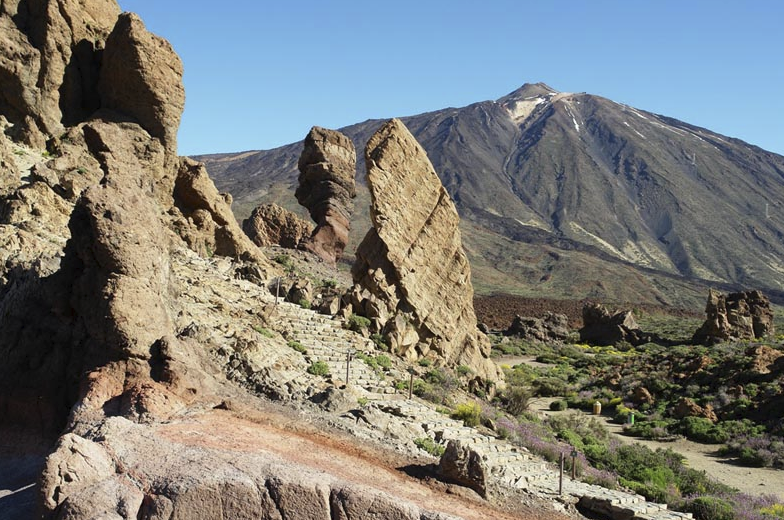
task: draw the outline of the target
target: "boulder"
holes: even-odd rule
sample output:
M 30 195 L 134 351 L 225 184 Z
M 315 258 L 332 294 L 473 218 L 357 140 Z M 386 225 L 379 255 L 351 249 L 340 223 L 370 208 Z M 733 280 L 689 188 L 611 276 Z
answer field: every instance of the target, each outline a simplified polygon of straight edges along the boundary
M 687 398 L 681 398 L 675 406 L 673 410 L 673 416 L 678 419 L 681 419 L 687 417 L 698 417 L 705 418 L 715 423 L 719 420 L 715 413 L 711 404 L 708 404 L 704 407 L 699 405 L 691 399 Z
M 642 332 L 637 323 L 631 311 L 619 311 L 612 313 L 601 304 L 589 303 L 583 307 L 583 326 L 579 331 L 581 341 L 598 345 L 617 345 L 623 341 L 636 346 L 653 340 L 652 336 Z
M 655 399 L 647 388 L 640 386 L 634 389 L 632 396 L 632 402 L 637 405 L 641 405 L 646 404 L 651 405 L 655 403 Z
M 504 334 L 508 336 L 516 336 L 524 339 L 543 342 L 554 341 L 563 341 L 568 339 L 570 333 L 568 325 L 568 318 L 566 315 L 553 313 L 548 311 L 542 318 L 524 317 L 516 315 L 511 324 Z
M 294 249 L 304 240 L 310 237 L 314 230 L 314 226 L 300 218 L 295 214 L 275 204 L 264 204 L 255 208 L 249 217 L 243 221 L 242 228 L 248 237 L 258 246 L 267 246 L 278 245 L 285 248 Z
M 309 210 L 311 217 L 317 224 L 310 238 L 302 243 L 303 248 L 313 252 L 326 261 L 334 264 L 341 256 L 349 240 L 350 221 L 354 206 L 356 165 L 356 152 L 350 139 L 339 132 L 318 127 L 313 127 L 306 138 L 303 151 L 298 162 L 299 174 L 299 185 L 295 193 L 300 204 Z
M 486 499 L 488 495 L 490 469 L 485 466 L 482 455 L 458 440 L 450 440 L 439 462 L 437 469 L 440 476 L 446 480 L 471 488 Z
M 781 362 L 784 362 L 784 352 L 770 347 L 766 345 L 759 345 L 761 346 L 751 347 L 746 350 L 746 355 L 752 359 L 751 364 L 751 369 L 753 372 L 761 375 L 768 374 L 777 369 Z
M 393 351 L 411 361 L 428 356 L 448 365 L 468 365 L 481 377 L 495 381 L 502 378 L 500 371 L 489 358 L 490 345 L 485 335 L 478 331 L 474 309 L 470 265 L 463 249 L 459 225 L 459 217 L 454 205 L 422 148 L 401 121 L 393 118 L 371 137 L 365 151 L 369 185 L 372 201 L 371 213 L 373 226 L 358 247 L 352 273 L 355 284 L 372 295 L 385 309 L 378 314 L 380 324 L 392 337 Z M 413 345 L 410 339 L 414 334 L 418 339 Z
M 692 341 L 696 343 L 709 345 L 723 341 L 742 339 L 759 339 L 775 334 L 772 312 L 769 299 L 759 291 L 738 292 L 725 295 L 710 289 L 706 305 L 706 320 L 693 336 Z

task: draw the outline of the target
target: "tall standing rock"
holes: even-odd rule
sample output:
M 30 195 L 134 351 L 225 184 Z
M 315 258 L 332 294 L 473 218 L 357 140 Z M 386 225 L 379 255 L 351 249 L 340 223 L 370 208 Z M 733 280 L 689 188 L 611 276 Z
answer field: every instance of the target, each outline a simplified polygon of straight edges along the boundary
M 693 336 L 693 343 L 711 344 L 732 339 L 759 339 L 773 334 L 775 330 L 773 323 L 773 316 L 768 298 L 759 291 L 752 291 L 733 293 L 726 295 L 710 289 L 706 305 L 706 320 Z
M 335 263 L 340 257 L 348 242 L 351 216 L 353 210 L 355 193 L 356 152 L 350 139 L 339 132 L 318 127 L 313 127 L 305 139 L 304 148 L 298 164 L 300 174 L 298 187 L 295 194 L 299 203 L 308 209 L 312 218 L 317 225 L 311 237 L 302 244 L 305 249 L 313 252 L 330 263 Z
M 463 249 L 459 227 L 459 217 L 454 205 L 421 146 L 398 119 L 393 119 L 383 126 L 368 142 L 365 154 L 372 201 L 371 214 L 373 226 L 358 248 L 356 262 L 352 270 L 354 281 L 368 291 L 383 307 L 376 317 L 397 353 L 413 360 L 423 356 L 435 357 L 448 365 L 464 364 L 472 367 L 479 376 L 492 379 L 500 378 L 499 370 L 489 358 L 490 346 L 486 337 L 478 331 L 474 309 L 470 267 Z
M 152 137 L 160 139 L 167 152 L 167 167 L 176 164 L 177 152 L 176 138 L 185 101 L 185 93 L 182 83 L 183 69 L 181 61 L 167 41 L 147 31 L 141 19 L 133 13 L 122 13 L 106 42 L 100 77 L 99 88 L 102 106 L 133 117 Z

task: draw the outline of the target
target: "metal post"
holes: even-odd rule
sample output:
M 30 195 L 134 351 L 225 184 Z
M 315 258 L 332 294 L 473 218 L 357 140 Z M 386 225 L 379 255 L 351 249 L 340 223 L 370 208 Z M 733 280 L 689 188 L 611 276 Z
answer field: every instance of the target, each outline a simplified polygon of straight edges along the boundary
M 571 453 L 572 461 L 572 467 L 571 471 L 572 475 L 571 476 L 574 481 L 576 478 L 576 463 L 577 453 L 576 449 L 573 449 Z
M 280 283 L 280 277 L 277 277 L 276 293 L 275 302 L 276 307 L 278 304 L 279 295 Z
M 565 454 L 561 451 L 560 457 L 560 461 L 559 484 L 559 495 L 562 495 L 563 491 L 563 479 L 565 460 Z
M 409 386 L 408 399 L 411 400 L 412 398 L 413 386 L 414 376 L 413 372 L 411 373 L 410 374 Z
M 347 388 L 349 384 L 350 372 L 350 364 L 352 357 L 352 353 L 350 349 L 346 354 L 347 355 L 346 362 L 346 386 Z

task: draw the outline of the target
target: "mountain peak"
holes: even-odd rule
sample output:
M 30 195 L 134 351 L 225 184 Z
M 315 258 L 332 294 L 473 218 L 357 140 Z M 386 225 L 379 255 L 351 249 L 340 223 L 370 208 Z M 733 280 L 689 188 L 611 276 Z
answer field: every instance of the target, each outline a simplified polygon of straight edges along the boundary
M 503 104 L 504 103 L 513 100 L 521 100 L 554 95 L 559 92 L 543 82 L 536 83 L 526 83 L 516 90 L 499 99 L 498 102 Z

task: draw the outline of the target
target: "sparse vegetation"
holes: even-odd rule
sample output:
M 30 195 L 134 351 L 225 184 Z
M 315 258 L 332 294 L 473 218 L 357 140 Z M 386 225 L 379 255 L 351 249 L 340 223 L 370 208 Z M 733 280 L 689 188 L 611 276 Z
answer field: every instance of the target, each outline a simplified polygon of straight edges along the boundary
M 307 348 L 299 342 L 295 340 L 291 340 L 287 343 L 290 348 L 302 354 L 307 354 Z
M 306 371 L 310 374 L 318 376 L 326 376 L 330 375 L 330 371 L 328 366 L 326 362 L 320 361 L 313 361 Z
M 436 443 L 432 438 L 428 437 L 421 438 L 414 439 L 414 444 L 419 448 L 428 453 L 436 457 L 440 457 L 445 451 L 445 447 L 442 445 Z
M 301 308 L 306 309 L 311 309 L 311 302 L 306 299 L 302 298 L 304 299 L 299 300 L 298 304 Z
M 253 329 L 261 335 L 267 338 L 273 338 L 277 335 L 276 334 L 275 332 L 263 327 L 259 326 L 253 326 Z
M 359 332 L 370 327 L 371 321 L 366 317 L 355 314 L 351 314 L 347 320 L 347 328 L 352 331 Z
M 473 427 L 479 425 L 480 422 L 481 410 L 479 406 L 476 402 L 470 402 L 466 403 L 458 404 L 454 411 L 452 412 L 451 417 L 458 420 L 462 420 L 465 426 Z

